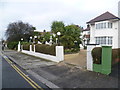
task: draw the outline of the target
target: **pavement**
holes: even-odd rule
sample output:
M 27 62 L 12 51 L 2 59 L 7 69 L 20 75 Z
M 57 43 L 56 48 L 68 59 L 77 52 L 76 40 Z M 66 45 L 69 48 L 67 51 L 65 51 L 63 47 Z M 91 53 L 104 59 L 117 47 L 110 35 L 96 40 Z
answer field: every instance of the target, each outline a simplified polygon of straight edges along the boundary
M 114 72 L 109 75 L 104 75 L 99 73 L 88 71 L 84 68 L 85 62 L 84 61 L 83 66 L 79 64 L 79 65 L 72 64 L 68 62 L 66 64 L 66 60 L 62 62 L 58 63 L 53 62 L 42 59 L 35 57 L 24 54 L 23 53 L 11 50 L 5 50 L 3 53 L 8 56 L 16 63 L 30 74 L 40 81 L 48 86 L 48 87 L 53 88 L 118 88 L 119 84 L 118 83 L 118 77 L 120 73 L 120 72 L 117 65 L 113 68 L 112 69 L 113 71 Z M 74 55 L 78 55 L 80 54 L 76 54 Z M 82 60 L 81 58 L 78 59 Z

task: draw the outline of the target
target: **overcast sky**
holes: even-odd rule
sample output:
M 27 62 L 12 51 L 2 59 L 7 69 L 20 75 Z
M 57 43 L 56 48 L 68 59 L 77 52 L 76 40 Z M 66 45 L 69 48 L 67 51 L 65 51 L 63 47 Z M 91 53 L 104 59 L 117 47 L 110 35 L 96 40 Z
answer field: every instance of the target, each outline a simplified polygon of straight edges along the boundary
M 55 21 L 62 21 L 66 24 L 64 25 L 75 24 L 76 24 L 85 28 L 86 26 L 86 22 L 107 11 L 111 12 L 112 13 L 117 16 L 118 16 L 118 1 L 120 0 L 0 0 L 0 38 L 4 37 L 4 33 L 9 23 L 14 22 L 21 20 L 24 22 L 27 22 L 32 25 L 36 27 L 38 30 L 43 31 L 44 29 L 48 31 L 50 31 L 50 27 L 52 22 Z

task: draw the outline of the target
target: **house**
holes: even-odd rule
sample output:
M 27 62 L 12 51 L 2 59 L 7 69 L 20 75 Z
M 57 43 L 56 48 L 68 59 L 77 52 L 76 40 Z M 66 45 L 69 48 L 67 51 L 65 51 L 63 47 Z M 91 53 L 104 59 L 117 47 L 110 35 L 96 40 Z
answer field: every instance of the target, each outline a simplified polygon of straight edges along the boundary
M 118 33 L 118 41 L 119 39 L 118 43 L 118 47 L 120 47 L 120 20 L 118 24 L 118 30 L 119 28 Z M 118 16 L 120 19 L 120 0 L 118 3 Z
M 82 35 L 81 39 L 82 37 L 82 42 L 83 46 L 87 46 L 85 45 L 89 44 L 90 40 L 90 28 L 88 24 L 86 29 L 82 29 L 82 33 L 81 37 Z
M 120 31 L 118 27 L 120 22 L 120 18 L 116 16 L 109 12 L 106 12 L 101 15 L 93 19 L 86 23 L 89 25 L 90 29 L 90 44 L 94 44 L 105 45 L 109 45 L 113 47 L 111 48 L 117 48 L 119 47 L 120 49 L 120 46 L 118 42 L 119 39 L 118 38 L 119 35 L 117 34 L 120 34 Z

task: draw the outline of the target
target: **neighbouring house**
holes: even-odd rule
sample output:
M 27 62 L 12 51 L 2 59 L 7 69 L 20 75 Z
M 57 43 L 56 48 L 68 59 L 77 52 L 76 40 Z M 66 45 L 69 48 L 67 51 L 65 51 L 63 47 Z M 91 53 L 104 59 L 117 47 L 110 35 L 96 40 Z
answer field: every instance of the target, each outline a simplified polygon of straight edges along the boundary
M 119 19 L 118 28 L 119 29 L 118 32 L 119 30 L 118 35 L 118 41 L 119 39 L 118 43 L 118 47 L 120 47 L 120 21 Z M 120 0 L 118 3 L 118 16 L 120 19 Z
M 82 30 L 82 35 L 81 39 L 82 37 L 82 42 L 83 46 L 87 46 L 85 45 L 89 44 L 90 40 L 90 28 L 88 24 L 87 27 L 87 28 Z
M 116 16 L 109 12 L 106 12 L 101 15 L 93 19 L 86 23 L 89 25 L 90 29 L 90 44 L 94 44 L 105 45 L 109 45 L 113 47 L 111 48 L 117 48 L 119 47 L 120 49 L 120 46 L 118 42 L 119 38 L 118 40 L 118 36 L 120 36 L 119 33 L 120 35 L 120 31 L 118 27 L 120 22 L 120 18 Z

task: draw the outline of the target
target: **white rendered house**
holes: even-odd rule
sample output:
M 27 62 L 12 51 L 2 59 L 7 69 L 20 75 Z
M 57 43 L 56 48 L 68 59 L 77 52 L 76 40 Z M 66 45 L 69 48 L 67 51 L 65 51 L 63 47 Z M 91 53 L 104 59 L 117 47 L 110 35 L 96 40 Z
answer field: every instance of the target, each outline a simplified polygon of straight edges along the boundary
M 106 12 L 101 15 L 93 19 L 86 23 L 90 26 L 90 44 L 94 44 L 105 45 L 109 45 L 113 47 L 111 48 L 120 48 L 120 46 L 118 42 L 119 39 L 118 38 L 120 30 L 119 31 L 118 25 L 119 27 L 120 18 L 115 16 L 115 15 L 112 14 L 108 12 Z

